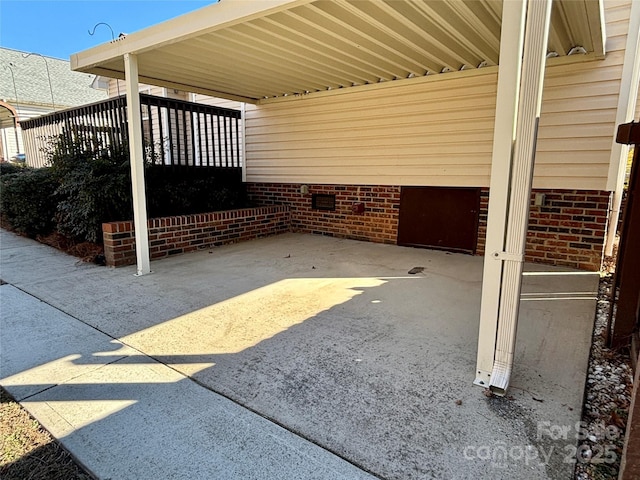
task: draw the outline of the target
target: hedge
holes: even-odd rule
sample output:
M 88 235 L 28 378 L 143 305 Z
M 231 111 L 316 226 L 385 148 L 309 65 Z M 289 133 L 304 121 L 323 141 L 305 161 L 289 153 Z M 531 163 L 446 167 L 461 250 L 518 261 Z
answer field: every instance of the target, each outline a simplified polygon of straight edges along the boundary
M 47 153 L 50 166 L 39 169 L 2 167 L 2 216 L 16 231 L 32 236 L 49 233 L 54 229 L 77 241 L 102 242 L 101 223 L 123 220 L 129 220 L 133 217 L 130 172 L 127 146 L 105 146 L 86 134 L 76 132 L 73 141 L 62 135 L 53 140 Z M 168 167 L 146 163 L 145 170 L 147 185 L 147 208 L 149 217 L 156 217 L 191 214 L 246 207 L 247 195 L 238 170 L 230 171 L 191 167 Z

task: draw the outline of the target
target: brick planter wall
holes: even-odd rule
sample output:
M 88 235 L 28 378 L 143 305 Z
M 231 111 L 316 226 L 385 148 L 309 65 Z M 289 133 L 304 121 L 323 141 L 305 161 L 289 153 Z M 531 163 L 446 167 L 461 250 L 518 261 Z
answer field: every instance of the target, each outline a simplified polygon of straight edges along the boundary
M 291 225 L 292 231 L 328 235 L 337 237 L 391 244 L 396 244 L 400 193 L 400 187 L 396 186 L 315 185 L 309 185 L 309 194 L 301 194 L 301 184 L 264 184 L 248 183 L 247 190 L 250 200 L 258 205 L 270 205 L 287 204 L 291 209 Z M 336 196 L 335 211 L 316 210 L 312 208 L 312 194 L 332 194 Z M 354 214 L 352 208 L 355 203 L 364 203 L 365 209 L 364 214 Z
M 384 243 L 395 244 L 397 240 L 398 220 L 401 186 L 309 185 L 309 194 L 301 194 L 302 184 L 262 183 L 248 183 L 247 188 L 250 199 L 255 203 L 263 205 L 288 205 L 291 209 L 291 226 L 293 231 L 312 233 Z M 556 190 L 535 190 L 532 195 L 531 210 L 526 248 L 526 261 L 565 266 L 593 271 L 598 270 L 600 266 L 605 234 L 610 193 L 605 191 Z M 478 255 L 484 255 L 489 190 L 481 190 L 477 251 Z M 313 193 L 336 194 L 336 211 L 312 210 L 311 198 Z M 352 205 L 362 201 L 365 205 L 364 214 L 353 214 Z M 534 206 L 535 193 L 545 193 L 545 203 L 541 206 Z
M 290 230 L 290 215 L 288 206 L 268 206 L 264 207 L 251 208 L 192 215 L 151 219 L 148 222 L 151 260 L 220 245 L 286 232 Z M 115 267 L 134 264 L 136 260 L 134 230 L 132 221 L 122 221 L 102 224 L 105 255 L 107 265 Z

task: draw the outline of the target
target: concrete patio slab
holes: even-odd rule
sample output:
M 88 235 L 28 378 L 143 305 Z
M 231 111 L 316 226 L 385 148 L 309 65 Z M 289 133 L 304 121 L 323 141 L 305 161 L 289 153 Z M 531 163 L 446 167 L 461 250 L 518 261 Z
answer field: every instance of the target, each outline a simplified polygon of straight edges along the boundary
M 483 258 L 308 235 L 289 234 L 204 251 L 152 263 L 153 275 L 134 277 L 134 267 L 113 270 L 77 263 L 75 259 L 2 231 L 1 244 L 1 278 L 141 352 L 122 359 L 121 351 L 100 350 L 104 362 L 148 364 L 148 356 L 293 432 L 383 478 L 571 478 L 576 441 L 575 423 L 579 421 L 594 312 L 598 275 L 538 265 L 527 265 L 514 373 L 509 399 L 490 398 L 473 385 Z M 549 426 L 567 427 L 567 439 L 549 435 Z M 411 276 L 407 272 L 414 266 L 424 267 L 424 272 Z

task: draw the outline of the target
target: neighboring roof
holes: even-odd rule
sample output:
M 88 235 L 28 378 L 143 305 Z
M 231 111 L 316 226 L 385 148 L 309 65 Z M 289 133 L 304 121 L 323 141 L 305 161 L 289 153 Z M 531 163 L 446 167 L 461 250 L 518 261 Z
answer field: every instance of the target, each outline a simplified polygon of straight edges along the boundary
M 495 65 L 498 63 L 502 6 L 502 0 L 438 0 L 369 1 L 349 0 L 223 0 L 215 4 L 113 41 L 73 55 L 71 59 L 73 69 L 123 79 L 124 65 L 123 54 L 137 53 L 140 82 L 255 103 L 262 99 L 336 89 Z M 590 58 L 604 56 L 604 37 L 602 0 L 554 0 L 549 50 L 564 58 L 574 47 L 581 46 Z
M 52 103 L 51 91 L 56 109 L 78 106 L 107 98 L 106 92 L 92 89 L 93 74 L 71 71 L 69 61 L 33 54 L 25 58 L 28 53 L 0 47 L 0 67 L 2 71 L 0 75 L 0 99 L 13 104 L 17 103 L 22 104 L 40 105 L 50 107 Z M 49 76 L 47 72 L 47 65 L 49 70 Z M 49 82 L 51 78 L 51 88 Z

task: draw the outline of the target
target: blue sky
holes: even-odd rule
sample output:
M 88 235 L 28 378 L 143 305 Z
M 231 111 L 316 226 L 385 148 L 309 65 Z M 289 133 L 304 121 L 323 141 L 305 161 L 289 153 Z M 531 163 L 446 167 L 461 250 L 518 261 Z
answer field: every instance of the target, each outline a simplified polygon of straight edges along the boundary
M 47 0 L 0 0 L 0 46 L 17 50 L 39 53 L 48 56 L 68 60 L 71 54 L 111 40 L 111 31 L 103 25 L 98 26 L 94 35 L 90 36 L 88 32 L 99 22 L 109 23 L 117 37 L 120 32 L 130 33 L 215 2 L 215 0 L 200 1 L 154 0 L 65 0 L 61 1 Z

